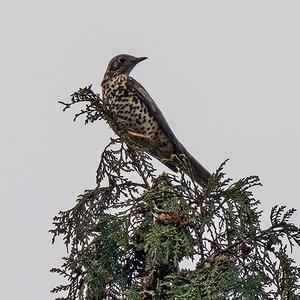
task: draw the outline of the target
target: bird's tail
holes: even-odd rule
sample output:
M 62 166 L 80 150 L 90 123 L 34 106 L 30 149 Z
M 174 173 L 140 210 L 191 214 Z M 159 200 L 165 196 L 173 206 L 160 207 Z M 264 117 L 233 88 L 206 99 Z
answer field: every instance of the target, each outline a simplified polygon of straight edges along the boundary
M 210 172 L 203 167 L 187 150 L 181 143 L 181 149 L 180 149 L 183 155 L 187 158 L 188 166 L 184 172 L 191 176 L 193 180 L 195 180 L 198 184 L 202 186 L 206 184 L 207 183 L 210 176 L 211 176 Z

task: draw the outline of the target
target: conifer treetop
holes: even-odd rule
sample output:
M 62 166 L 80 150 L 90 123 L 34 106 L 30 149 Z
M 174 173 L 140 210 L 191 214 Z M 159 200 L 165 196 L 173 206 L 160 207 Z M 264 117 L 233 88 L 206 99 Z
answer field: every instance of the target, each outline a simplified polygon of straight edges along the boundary
M 260 202 L 253 197 L 253 189 L 261 185 L 258 176 L 250 176 L 234 182 L 224 174 L 225 161 L 212 176 L 206 186 L 202 188 L 183 173 L 175 175 L 166 173 L 158 174 L 152 164 L 151 158 L 132 144 L 125 143 L 120 129 L 119 137 L 111 140 L 102 152 L 96 174 L 96 186 L 92 189 L 85 190 L 76 200 L 75 206 L 66 211 L 61 211 L 54 217 L 51 232 L 55 242 L 57 237 L 62 237 L 67 250 L 61 266 L 50 271 L 64 277 L 64 283 L 54 288 L 51 292 L 63 294 L 59 300 L 138 299 L 276 299 L 300 299 L 299 282 L 299 269 L 289 255 L 293 248 L 300 245 L 300 229 L 289 221 L 296 209 L 288 209 L 284 206 L 274 206 L 270 212 L 270 226 L 264 230 L 261 226 L 261 212 L 259 208 Z M 81 89 L 72 95 L 69 102 L 59 102 L 64 105 L 64 111 L 83 101 L 85 106 L 74 118 L 84 117 L 85 124 L 101 119 L 111 124 L 113 118 L 108 108 L 90 86 Z M 172 157 L 186 166 L 185 157 Z M 189 261 L 193 264 L 193 268 L 187 269 L 184 264 Z

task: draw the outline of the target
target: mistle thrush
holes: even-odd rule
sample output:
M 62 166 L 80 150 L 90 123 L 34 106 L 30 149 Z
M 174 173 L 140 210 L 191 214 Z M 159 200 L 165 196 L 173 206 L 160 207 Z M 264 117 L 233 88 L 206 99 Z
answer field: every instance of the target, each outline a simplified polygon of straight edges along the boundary
M 190 176 L 201 185 L 205 184 L 210 176 L 210 174 L 186 149 L 178 140 L 171 129 L 159 108 L 151 97 L 141 84 L 128 75 L 136 64 L 146 59 L 146 57 L 137 58 L 129 55 L 122 54 L 113 57 L 109 63 L 102 82 L 102 95 L 104 103 L 107 103 L 116 123 L 125 133 L 125 138 L 132 141 L 140 148 L 159 160 L 172 170 L 176 172 L 179 168 Z M 179 156 L 184 155 L 189 167 L 184 167 L 178 160 L 174 159 L 173 155 Z

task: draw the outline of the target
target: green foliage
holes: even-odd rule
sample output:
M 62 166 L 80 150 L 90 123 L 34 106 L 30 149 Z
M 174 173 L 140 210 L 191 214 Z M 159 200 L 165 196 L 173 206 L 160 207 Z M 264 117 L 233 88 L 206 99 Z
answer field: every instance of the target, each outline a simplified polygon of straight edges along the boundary
M 60 300 L 137 299 L 225 299 L 300 299 L 299 278 L 300 270 L 288 255 L 290 250 L 300 245 L 300 229 L 289 221 L 296 210 L 276 206 L 271 209 L 270 218 L 270 228 L 261 229 L 261 213 L 258 200 L 253 197 L 253 188 L 261 185 L 258 176 L 251 176 L 235 182 L 225 177 L 223 170 L 225 163 L 214 173 L 205 187 L 201 188 L 192 180 L 182 173 L 177 176 L 165 173 L 159 175 L 152 166 L 150 157 L 136 149 L 134 145 L 125 144 L 120 133 L 120 139 L 113 139 L 103 151 L 97 171 L 96 188 L 86 191 L 77 198 L 75 206 L 68 211 L 60 212 L 53 220 L 53 243 L 58 236 L 62 236 L 68 252 L 60 268 L 50 270 L 64 277 L 66 283 L 54 288 L 52 292 L 65 294 Z M 86 101 L 86 108 L 75 116 L 85 115 L 87 123 L 102 119 L 111 122 L 107 108 L 89 86 L 72 95 L 71 103 L 64 103 L 66 109 L 76 103 Z M 186 261 L 194 264 L 192 269 L 183 269 Z M 175 157 L 179 159 L 185 164 L 184 158 Z

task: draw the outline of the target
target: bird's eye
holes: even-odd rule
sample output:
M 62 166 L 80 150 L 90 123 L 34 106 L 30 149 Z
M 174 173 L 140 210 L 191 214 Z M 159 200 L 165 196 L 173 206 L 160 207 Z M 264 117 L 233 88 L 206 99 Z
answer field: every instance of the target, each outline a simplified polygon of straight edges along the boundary
M 123 63 L 127 60 L 123 57 L 120 57 L 119 60 L 120 63 Z

